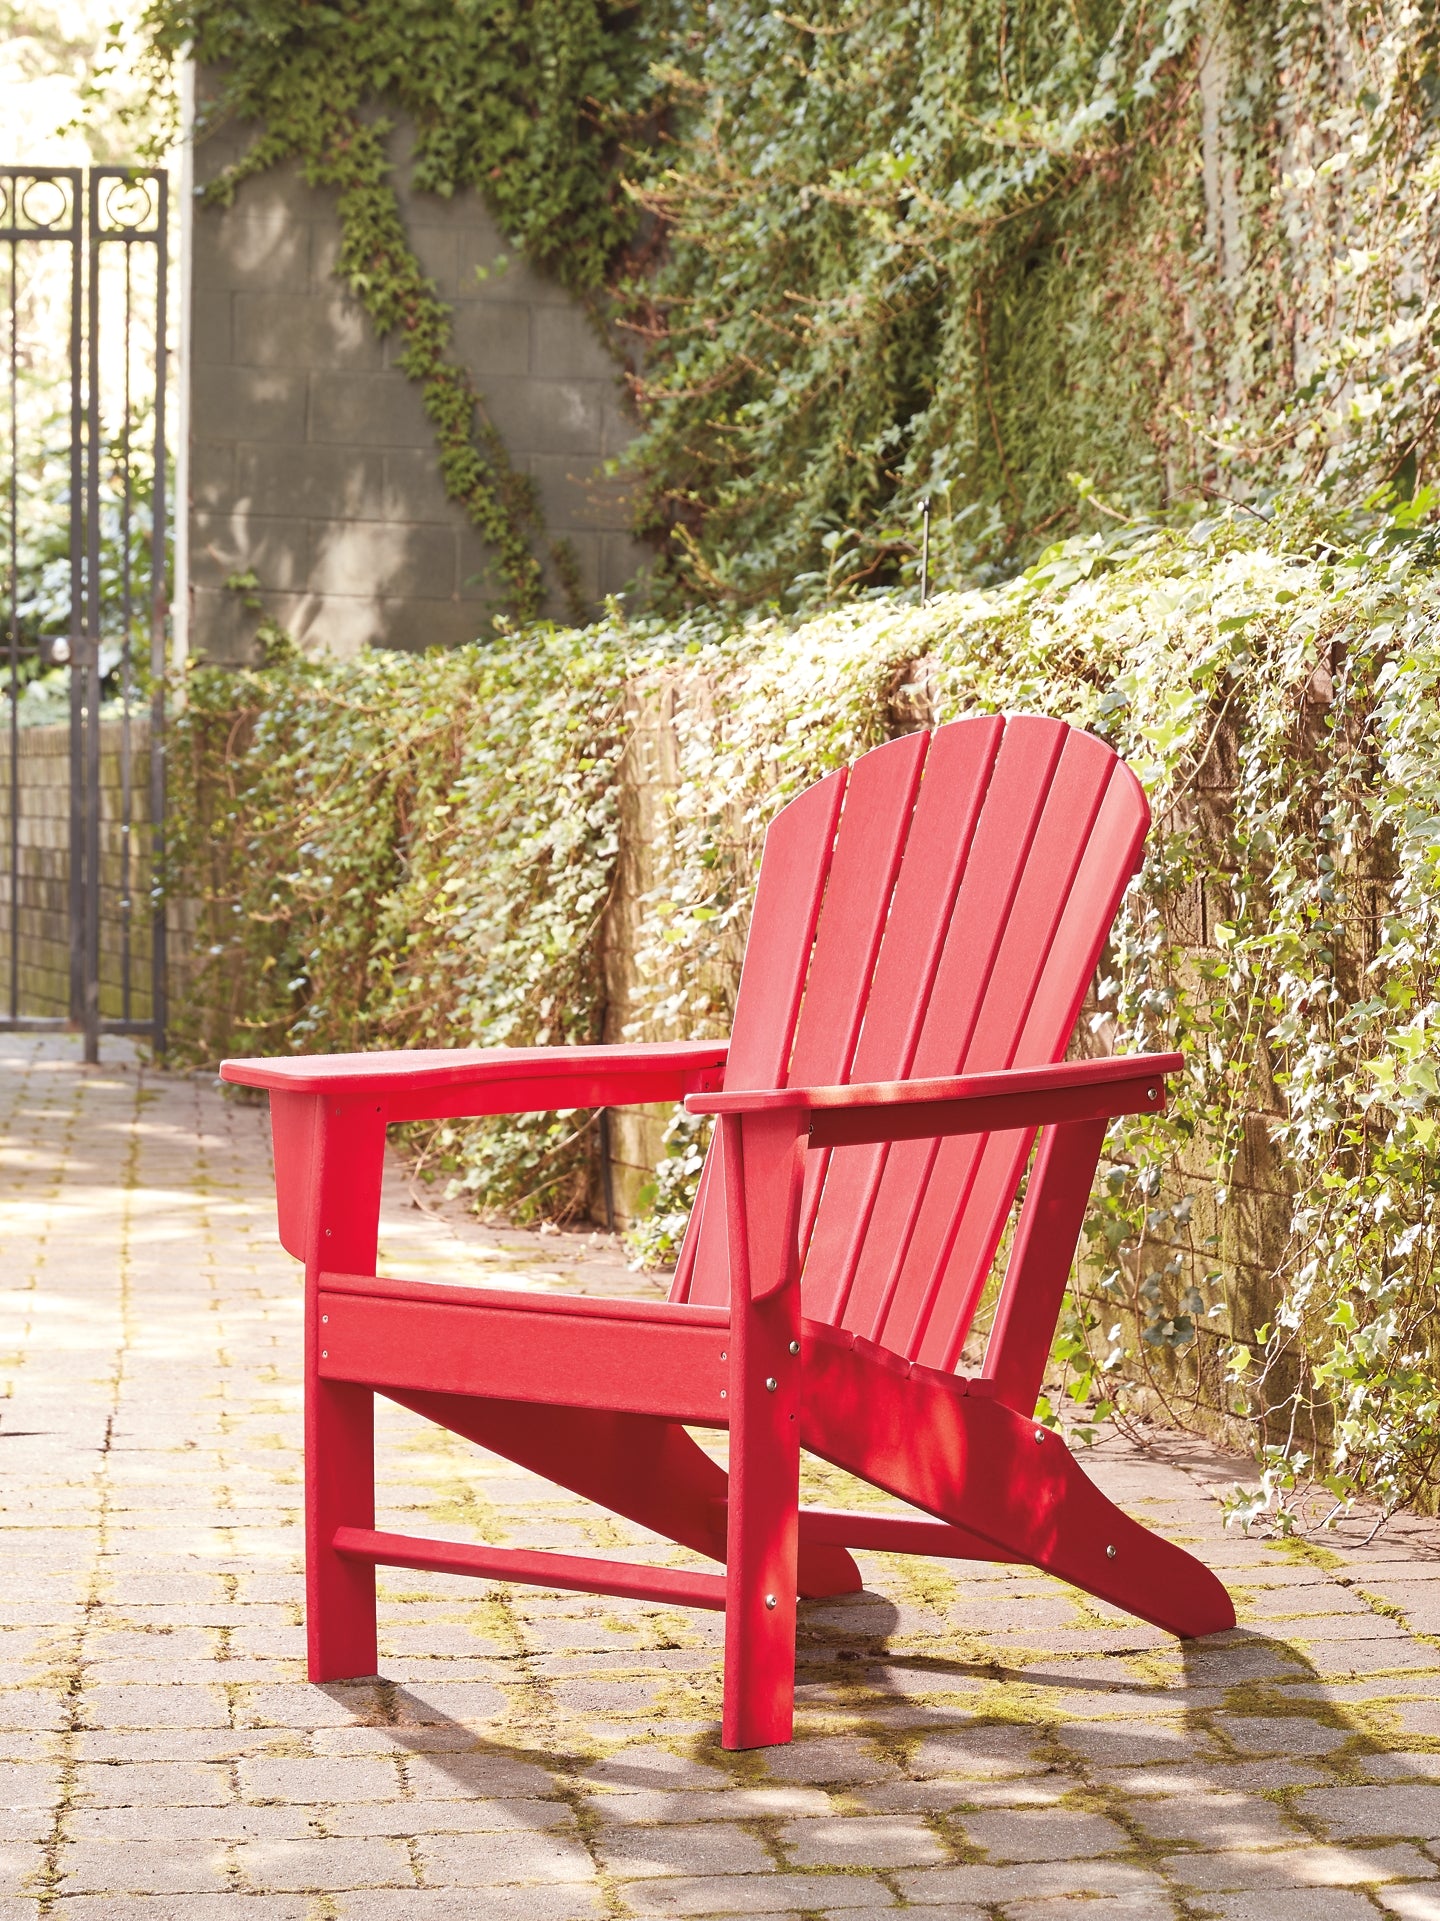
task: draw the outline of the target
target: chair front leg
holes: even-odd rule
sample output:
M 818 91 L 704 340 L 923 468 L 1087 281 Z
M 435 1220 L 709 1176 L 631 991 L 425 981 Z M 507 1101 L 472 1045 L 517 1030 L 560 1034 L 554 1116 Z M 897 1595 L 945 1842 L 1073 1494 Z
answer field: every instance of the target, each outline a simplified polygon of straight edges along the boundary
M 729 1750 L 787 1743 L 792 1737 L 799 1525 L 800 1299 L 795 1232 L 804 1140 L 793 1115 L 726 1117 L 722 1124 L 722 1159 L 729 1253 L 731 1320 L 729 1351 L 730 1450 L 722 1745 Z
M 374 1528 L 374 1392 L 368 1385 L 324 1379 L 320 1369 L 326 1356 L 326 1334 L 317 1307 L 322 1273 L 375 1273 L 384 1142 L 384 1118 L 375 1104 L 316 1097 L 319 1110 L 314 1131 L 306 1259 L 305 1363 L 306 1608 L 308 1671 L 312 1683 L 369 1676 L 378 1670 L 375 1564 L 346 1559 L 332 1545 L 338 1525 Z
M 307 1380 L 305 1419 L 306 1494 L 306 1611 L 308 1678 L 315 1683 L 371 1676 L 378 1671 L 378 1644 L 375 1564 L 342 1557 L 332 1546 L 337 1526 L 348 1525 L 373 1529 L 375 1520 L 374 1479 L 374 1392 L 368 1388 L 311 1377 Z

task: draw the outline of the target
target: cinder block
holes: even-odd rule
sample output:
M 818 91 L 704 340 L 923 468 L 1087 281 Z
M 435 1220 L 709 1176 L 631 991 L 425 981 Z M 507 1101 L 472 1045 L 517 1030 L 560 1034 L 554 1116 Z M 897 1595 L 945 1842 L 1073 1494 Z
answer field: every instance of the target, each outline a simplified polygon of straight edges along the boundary
M 384 644 L 381 607 L 378 601 L 370 595 L 308 594 L 301 596 L 277 596 L 268 605 L 274 616 L 308 652 L 326 652 L 342 659 L 351 658 L 368 646 Z
M 443 299 L 453 299 L 457 293 L 458 251 L 458 220 L 447 221 L 437 217 L 451 207 L 459 214 L 459 204 L 426 197 L 422 204 L 417 200 L 410 203 L 409 239 L 423 270 Z
M 230 365 L 234 356 L 232 307 L 233 295 L 228 286 L 202 280 L 197 276 L 192 293 L 190 346 L 192 369 L 211 364 Z
M 191 430 L 193 446 L 213 441 L 293 441 L 303 436 L 307 393 L 307 375 L 301 369 L 259 368 L 205 362 L 194 367 L 191 378 Z
M 384 456 L 384 484 L 380 517 L 458 525 L 463 529 L 467 523 L 462 508 L 447 499 L 433 442 L 427 446 L 388 448 Z
M 496 569 L 494 552 L 474 528 L 467 524 L 462 530 L 457 543 L 458 593 L 461 601 L 471 604 L 493 602 L 498 606 L 504 601 L 504 585 Z
M 454 648 L 492 635 L 492 614 L 501 610 L 502 604 L 498 596 L 489 602 L 406 599 L 385 599 L 372 603 L 376 625 L 372 644 L 389 650 L 419 653 L 433 647 Z
M 640 432 L 640 424 L 628 391 L 618 368 L 615 368 L 615 386 L 604 406 L 602 417 L 602 436 L 604 453 L 608 459 L 622 455 Z
M 639 600 L 644 596 L 648 571 L 654 558 L 653 550 L 626 534 L 608 533 L 602 537 L 598 581 L 600 594 L 635 594 Z
M 341 244 L 338 216 L 332 214 L 311 228 L 309 251 L 309 292 L 327 294 L 333 292 Z
M 233 446 L 219 440 L 192 440 L 190 474 L 190 508 L 212 508 L 218 511 L 228 511 L 233 507 L 235 488 L 235 467 Z
M 469 369 L 483 395 L 497 379 L 523 377 L 531 371 L 532 323 L 536 311 L 524 302 L 495 300 L 484 296 L 457 301 L 454 320 L 454 345 L 457 356 Z M 393 356 L 399 343 L 390 343 L 389 350 Z
M 608 397 L 609 383 L 601 380 L 554 380 L 531 377 L 495 383 L 486 395 L 487 409 L 517 462 L 534 453 L 551 453 L 598 458 L 602 452 L 604 403 Z
M 317 370 L 309 378 L 309 437 L 312 442 L 337 445 L 418 448 L 434 446 L 434 430 L 425 415 L 419 386 L 393 367 L 374 374 Z
M 384 510 L 384 466 L 382 454 L 372 450 L 354 451 L 338 447 L 257 444 L 236 448 L 232 507 L 264 515 L 306 515 L 316 519 L 379 518 Z
M 191 651 L 195 658 L 217 665 L 240 666 L 252 664 L 255 652 L 254 636 L 258 616 L 244 609 L 237 595 L 227 591 L 197 585 L 192 587 L 191 622 Z
M 533 272 L 517 249 L 505 240 L 494 220 L 478 196 L 471 195 L 458 205 L 456 268 L 458 297 L 482 288 L 487 300 L 536 304 L 566 303 L 570 297 L 557 284 Z M 486 269 L 486 280 L 478 280 L 477 269 Z M 496 262 L 503 257 L 507 263 L 503 269 L 497 269 Z
M 251 569 L 266 590 L 303 592 L 308 584 L 310 557 L 309 523 L 303 520 L 238 512 L 226 515 L 198 512 L 192 516 L 191 578 L 196 588 L 223 588 L 227 577 Z
M 376 369 L 382 364 L 381 346 L 370 321 L 359 304 L 337 285 L 331 293 L 238 293 L 233 296 L 234 350 L 238 363 L 285 368 L 306 367 Z
M 486 626 L 489 618 L 478 609 L 493 606 L 498 609 L 504 602 L 504 585 L 494 566 L 494 555 L 474 530 L 466 527 L 458 542 L 460 599 L 475 609 L 470 618 Z M 600 535 L 579 531 L 566 535 L 579 567 L 582 591 L 590 605 L 598 604 L 598 584 L 600 576 Z M 568 618 L 565 601 L 551 566 L 547 541 L 537 549 L 545 571 L 546 593 L 544 612 L 557 619 Z M 557 530 L 551 529 L 551 539 L 557 537 Z
M 349 521 L 315 529 L 309 585 L 318 594 L 367 594 L 450 599 L 456 590 L 456 537 L 451 529 L 426 525 Z
M 193 276 L 198 284 L 254 291 L 305 291 L 309 281 L 310 227 L 282 196 L 272 196 L 267 204 L 242 192 L 232 208 L 200 208 L 194 224 Z
M 222 121 L 196 146 L 194 160 L 196 182 L 202 185 L 215 178 L 244 153 L 246 143 L 243 133 L 235 124 Z M 223 90 L 223 73 L 214 67 L 197 66 L 195 73 L 196 106 L 200 112 L 217 104 Z
M 601 597 L 600 574 L 601 541 L 597 534 L 572 530 L 565 535 L 577 565 L 581 595 L 589 605 L 598 605 Z M 564 600 L 552 567 L 547 565 L 546 574 L 550 595 L 550 605 L 558 618 L 564 614 Z
M 543 454 L 531 456 L 525 465 L 538 483 L 548 526 L 556 532 L 580 529 L 596 531 L 626 531 L 631 523 L 631 487 L 625 482 L 605 476 L 591 458 L 565 455 Z
M 531 374 L 543 379 L 615 381 L 619 368 L 581 305 L 567 302 L 564 306 L 538 305 L 533 313 Z
M 276 215 L 291 223 L 315 224 L 336 221 L 334 189 L 309 187 L 294 162 L 283 162 L 243 181 L 230 208 L 200 205 L 197 210 L 197 227 L 202 219 L 223 222 L 228 214 L 237 212 L 248 219 L 259 220 Z M 195 153 L 196 182 L 203 187 L 248 150 L 251 136 L 247 130 L 235 141 L 218 131 L 197 145 Z

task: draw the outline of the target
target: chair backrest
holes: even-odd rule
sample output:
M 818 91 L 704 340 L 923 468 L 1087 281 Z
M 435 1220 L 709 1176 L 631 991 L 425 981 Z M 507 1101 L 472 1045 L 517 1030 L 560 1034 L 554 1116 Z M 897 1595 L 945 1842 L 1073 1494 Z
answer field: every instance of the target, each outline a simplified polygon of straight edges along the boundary
M 1062 1059 L 1122 894 L 1137 867 L 1150 812 L 1132 771 L 1098 738 L 1053 719 L 993 716 L 967 719 L 888 743 L 802 793 L 774 818 L 766 838 L 725 1075 L 730 1089 L 882 1081 L 1037 1065 Z M 802 1223 L 804 1311 L 929 1365 L 954 1369 L 1035 1137 L 1027 1132 L 814 1152 L 808 1157 Z M 672 1299 L 724 1303 L 728 1290 L 721 1207 L 709 1204 L 713 1149 L 677 1268 Z

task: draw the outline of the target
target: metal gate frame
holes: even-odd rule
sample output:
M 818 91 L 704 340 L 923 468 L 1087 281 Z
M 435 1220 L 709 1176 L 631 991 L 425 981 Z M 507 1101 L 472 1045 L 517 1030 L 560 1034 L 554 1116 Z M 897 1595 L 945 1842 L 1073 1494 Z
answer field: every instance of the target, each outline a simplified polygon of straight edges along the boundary
M 143 1034 L 163 1056 L 166 1026 L 166 921 L 163 889 L 165 786 L 165 677 L 167 666 L 165 407 L 167 377 L 168 179 L 163 169 L 25 167 L 0 165 L 0 243 L 9 249 L 9 455 L 8 648 L 10 763 L 9 875 L 11 942 L 0 1031 L 80 1030 L 86 1062 L 98 1061 L 101 1034 Z M 68 1018 L 25 1015 L 19 1009 L 19 671 L 23 650 L 19 628 L 19 265 L 22 246 L 60 243 L 70 248 L 70 433 L 69 466 L 70 633 L 52 655 L 70 662 L 68 891 L 70 982 Z M 123 248 L 125 401 L 119 435 L 120 657 L 120 842 L 121 1012 L 117 1019 L 101 1015 L 101 649 L 107 612 L 102 577 L 102 490 L 101 297 L 103 249 Z M 135 679 L 133 633 L 136 599 L 131 567 L 131 536 L 135 506 L 130 383 L 130 344 L 134 307 L 133 248 L 155 248 L 155 326 L 149 629 L 150 709 L 149 784 L 151 839 L 151 1019 L 133 1019 L 132 935 L 135 915 L 134 773 L 131 710 Z M 26 205 L 46 183 L 59 190 L 64 205 L 48 219 Z

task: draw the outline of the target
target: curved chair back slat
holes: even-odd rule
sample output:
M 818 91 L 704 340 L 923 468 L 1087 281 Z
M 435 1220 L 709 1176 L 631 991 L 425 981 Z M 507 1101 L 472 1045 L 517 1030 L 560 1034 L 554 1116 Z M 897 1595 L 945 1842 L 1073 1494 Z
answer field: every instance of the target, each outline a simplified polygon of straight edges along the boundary
M 885 1081 L 1042 1064 L 1062 1059 L 1118 904 L 1136 865 L 1150 814 L 1135 776 L 1100 739 L 1051 719 L 1000 716 L 967 719 L 889 743 L 804 793 L 777 816 L 767 834 L 725 1081 L 728 1088 Z M 802 1223 L 805 1313 L 932 1366 L 954 1369 L 1035 1137 L 1029 1131 L 840 1149 L 808 1157 Z M 715 1176 L 706 1168 L 671 1297 L 722 1304 L 728 1293 L 723 1228 L 707 1198 Z

